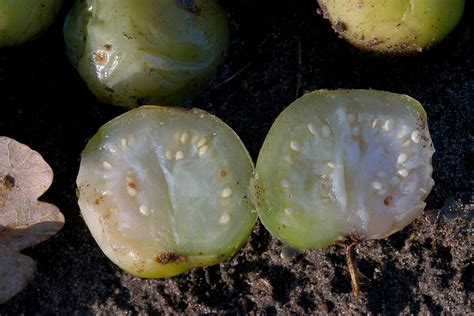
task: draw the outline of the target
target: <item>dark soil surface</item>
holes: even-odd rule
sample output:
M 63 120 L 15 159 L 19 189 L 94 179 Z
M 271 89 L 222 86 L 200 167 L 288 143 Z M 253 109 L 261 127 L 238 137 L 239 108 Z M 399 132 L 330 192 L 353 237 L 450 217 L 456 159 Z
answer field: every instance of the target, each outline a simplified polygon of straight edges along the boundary
M 313 89 L 370 88 L 408 94 L 419 100 L 427 110 L 431 132 L 436 151 L 433 159 L 435 187 L 428 199 L 425 213 L 410 226 L 384 240 L 366 241 L 357 246 L 358 265 L 363 274 L 360 299 L 353 298 L 342 245 L 306 252 L 288 260 L 280 259 L 282 245 L 260 225 L 256 226 L 247 244 L 236 256 L 219 265 L 199 269 L 165 280 L 147 280 L 135 278 L 117 268 L 102 254 L 81 218 L 75 195 L 75 181 L 82 148 L 101 125 L 125 110 L 99 103 L 86 87 L 65 57 L 61 28 L 66 8 L 52 29 L 39 40 L 23 46 L 0 50 L 0 135 L 12 137 L 40 152 L 55 171 L 55 182 L 42 199 L 57 204 L 67 219 L 64 228 L 53 238 L 24 252 L 37 261 L 38 272 L 26 288 L 7 303 L 0 306 L 0 314 L 151 314 L 156 312 L 175 313 L 259 313 L 263 314 L 358 313 L 408 314 L 473 313 L 474 264 L 473 259 L 473 207 L 474 27 L 473 2 L 468 0 L 463 21 L 447 40 L 435 48 L 417 56 L 387 57 L 363 53 L 338 37 L 317 12 L 315 0 L 249 1 L 223 1 L 231 26 L 231 46 L 226 61 L 209 90 L 188 105 L 204 109 L 220 117 L 238 132 L 255 160 L 268 129 L 279 113 L 297 97 Z

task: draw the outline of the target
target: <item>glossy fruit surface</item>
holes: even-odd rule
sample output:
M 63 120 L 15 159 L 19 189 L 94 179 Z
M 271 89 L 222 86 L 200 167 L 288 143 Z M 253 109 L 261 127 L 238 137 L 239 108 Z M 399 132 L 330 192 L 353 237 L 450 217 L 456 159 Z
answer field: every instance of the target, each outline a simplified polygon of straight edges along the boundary
M 33 39 L 46 30 L 52 24 L 63 4 L 63 0 L 0 0 L 0 47 L 11 46 L 21 44 Z
M 370 90 L 334 90 L 309 93 L 297 100 L 281 113 L 269 131 L 259 155 L 256 168 L 257 176 L 254 194 L 260 218 L 264 225 L 273 235 L 291 246 L 301 249 L 309 249 L 327 246 L 341 237 L 354 235 L 365 238 L 383 238 L 403 228 L 420 215 L 425 206 L 424 200 L 433 186 L 431 158 L 434 151 L 428 131 L 426 113 L 417 101 L 405 95 Z
M 454 29 L 461 17 L 464 9 L 464 0 L 392 0 L 388 1 L 382 0 L 319 0 L 320 6 L 326 18 L 330 20 L 334 29 L 355 46 L 366 50 L 392 53 L 411 53 L 420 51 L 438 42 Z
M 251 158 L 238 137 L 230 128 L 217 118 L 201 110 L 188 110 L 150 106 L 144 106 L 129 112 L 105 124 L 87 145 L 83 155 L 77 181 L 80 195 L 79 202 L 82 214 L 91 232 L 104 253 L 116 264 L 131 274 L 142 277 L 165 277 L 175 275 L 194 267 L 211 265 L 222 261 L 236 252 L 246 240 L 256 220 L 257 215 L 249 198 L 249 184 L 253 169 Z
M 68 57 L 90 89 L 102 102 L 128 107 L 151 103 L 173 105 L 180 105 L 191 98 L 205 87 L 208 79 L 214 74 L 226 51 L 228 42 L 228 33 L 226 16 L 215 0 L 198 0 L 192 1 L 178 0 L 78 0 L 68 15 L 64 28 L 64 33 Z

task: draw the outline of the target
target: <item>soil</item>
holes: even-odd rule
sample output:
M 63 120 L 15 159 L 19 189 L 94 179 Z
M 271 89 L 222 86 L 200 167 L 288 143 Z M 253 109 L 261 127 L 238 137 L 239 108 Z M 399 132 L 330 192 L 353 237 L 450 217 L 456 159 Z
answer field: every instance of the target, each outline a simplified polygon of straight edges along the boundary
M 66 225 L 55 237 L 23 252 L 37 261 L 37 274 L 25 289 L 0 307 L 1 315 L 36 314 L 75 314 L 234 313 L 282 314 L 343 313 L 410 314 L 473 313 L 474 264 L 473 259 L 473 190 L 474 44 L 473 1 L 466 1 L 466 12 L 459 27 L 441 45 L 416 56 L 380 56 L 362 52 L 338 37 L 327 22 L 318 14 L 316 0 L 260 1 L 222 1 L 229 15 L 231 43 L 227 59 L 209 89 L 186 107 L 199 107 L 220 117 L 240 135 L 254 159 L 272 122 L 283 109 L 304 92 L 319 89 L 354 88 L 377 89 L 407 94 L 419 100 L 425 107 L 436 152 L 433 159 L 435 187 L 429 196 L 424 214 L 407 228 L 383 240 L 364 241 L 355 248 L 361 274 L 361 293 L 358 301 L 352 296 L 349 276 L 344 257 L 344 247 L 336 245 L 299 254 L 291 259 L 281 259 L 282 245 L 260 225 L 256 226 L 248 242 L 237 255 L 219 265 L 195 269 L 179 276 L 164 280 L 135 278 L 120 270 L 103 255 L 84 224 L 77 205 L 75 180 L 82 150 L 88 140 L 103 123 L 125 111 L 120 108 L 102 104 L 91 94 L 65 56 L 61 28 L 69 3 L 64 9 L 56 24 L 40 39 L 22 46 L 0 50 L 0 134 L 14 138 L 40 152 L 55 171 L 54 183 L 43 199 L 59 206 L 66 218 Z

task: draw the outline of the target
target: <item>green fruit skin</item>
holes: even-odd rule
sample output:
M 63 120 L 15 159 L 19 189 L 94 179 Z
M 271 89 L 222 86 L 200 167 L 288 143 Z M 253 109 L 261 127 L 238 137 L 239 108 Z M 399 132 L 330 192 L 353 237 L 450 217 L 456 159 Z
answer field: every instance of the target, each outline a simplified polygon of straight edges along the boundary
M 241 249 L 248 239 L 257 220 L 257 212 L 251 212 L 249 224 L 247 228 L 234 243 L 224 247 L 218 247 L 220 250 L 207 253 L 197 250 L 188 250 L 184 253 L 175 253 L 178 258 L 167 263 L 160 263 L 155 260 L 143 260 L 147 258 L 137 258 L 131 265 L 130 258 L 118 257 L 116 253 L 109 247 L 98 242 L 99 247 L 107 256 L 111 260 L 117 265 L 128 273 L 137 277 L 146 278 L 166 278 L 178 275 L 194 268 L 214 265 L 222 262 L 231 257 Z M 121 115 L 104 124 L 94 136 L 88 142 L 82 154 L 83 158 L 94 154 L 106 143 L 109 136 L 112 131 L 122 125 L 133 124 L 133 120 L 137 120 L 137 116 L 141 116 L 146 117 L 148 111 L 152 115 L 156 115 L 161 112 L 164 115 L 183 115 L 200 116 L 200 119 L 207 119 L 209 123 L 216 127 L 216 131 L 220 129 L 224 130 L 235 138 L 235 140 L 241 147 L 247 160 L 251 167 L 251 173 L 254 173 L 254 165 L 250 155 L 237 134 L 225 123 L 215 116 L 199 109 L 189 109 L 170 107 L 148 105 L 136 108 Z M 87 215 L 83 213 L 83 216 L 86 221 L 88 227 L 101 225 L 100 217 Z M 96 241 L 108 238 L 106 230 L 90 230 Z M 249 200 L 249 209 L 254 209 Z M 79 185 L 79 194 L 83 191 Z M 170 253 L 173 249 L 169 249 Z
M 33 39 L 48 29 L 55 19 L 63 4 L 63 0 L 0 0 L 0 47 L 5 47 L 17 45 L 24 43 Z
M 143 272 L 142 271 L 123 268 L 126 272 L 137 277 L 144 278 L 169 278 L 186 272 L 194 268 L 211 266 L 220 263 L 233 256 L 246 242 L 252 230 L 250 230 L 247 235 L 244 235 L 241 243 L 232 248 L 228 248 L 227 252 L 217 255 L 204 255 L 192 254 L 185 257 L 185 260 L 181 261 L 179 259 L 175 262 L 171 262 L 166 264 L 161 264 L 156 262 L 151 266 L 147 266 Z
M 90 89 L 102 102 L 131 108 L 144 104 L 182 105 L 204 89 L 222 61 L 228 46 L 228 29 L 226 15 L 215 0 L 196 0 L 194 9 L 184 8 L 179 4 L 187 1 L 167 0 L 78 0 L 68 15 L 64 27 L 64 35 L 68 57 Z
M 274 190 L 266 182 L 258 178 L 258 173 L 268 173 L 263 164 L 267 162 L 260 159 L 257 162 L 257 176 L 253 181 L 253 192 L 254 202 L 257 208 L 259 219 L 267 230 L 277 239 L 292 247 L 302 251 L 307 250 L 323 248 L 333 244 L 339 238 L 344 235 L 345 226 L 341 221 L 339 230 L 335 229 L 333 225 L 326 225 L 325 220 L 315 221 L 306 220 L 304 225 L 300 225 L 302 220 L 299 216 L 293 216 L 293 218 L 283 218 L 277 215 L 277 210 L 272 205 L 273 203 L 265 197 L 265 190 Z M 260 153 L 269 150 L 268 146 L 265 141 Z M 316 230 L 317 236 L 314 235 Z
M 377 98 L 383 103 L 403 104 L 407 106 L 394 111 L 408 112 L 426 122 L 427 118 L 426 112 L 421 104 L 410 96 L 375 90 L 341 90 L 320 90 L 308 93 L 291 104 L 277 117 L 266 137 L 259 154 L 256 165 L 256 174 L 252 182 L 253 197 L 258 213 L 258 217 L 267 230 L 275 237 L 290 246 L 300 250 L 307 250 L 324 248 L 352 234 L 345 219 L 331 219 L 321 218 L 315 219 L 303 218 L 298 214 L 291 216 L 284 216 L 279 210 L 280 201 L 283 197 L 277 193 L 274 184 L 278 182 L 278 170 L 274 157 L 281 157 L 283 148 L 269 145 L 276 139 L 280 139 L 283 131 L 292 129 L 285 122 L 288 115 L 298 115 L 302 117 L 310 117 L 306 109 L 317 106 L 318 102 L 327 103 L 333 103 L 333 97 L 336 95 L 342 98 L 348 98 L 355 99 L 362 103 L 367 98 Z M 397 231 L 390 231 L 385 237 Z
M 418 52 L 437 43 L 453 30 L 461 18 L 464 8 L 465 0 L 392 0 L 388 1 L 382 0 L 318 0 L 324 14 L 331 22 L 335 30 L 356 47 L 365 50 L 384 53 L 397 53 L 406 54 Z

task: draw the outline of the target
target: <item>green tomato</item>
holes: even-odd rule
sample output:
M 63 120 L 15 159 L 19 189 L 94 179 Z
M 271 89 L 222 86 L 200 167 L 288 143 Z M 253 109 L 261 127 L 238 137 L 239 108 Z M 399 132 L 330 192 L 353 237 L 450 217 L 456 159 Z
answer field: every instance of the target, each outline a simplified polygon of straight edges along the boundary
M 124 114 L 104 125 L 89 142 L 84 151 L 77 180 L 79 191 L 79 203 L 84 220 L 101 249 L 114 263 L 133 275 L 154 278 L 173 276 L 191 268 L 215 264 L 234 254 L 245 242 L 256 221 L 257 215 L 249 197 L 249 183 L 254 170 L 251 158 L 237 135 L 219 119 L 201 110 L 188 110 L 151 106 L 144 106 Z
M 193 1 L 177 0 L 78 0 L 67 17 L 64 27 L 64 33 L 68 57 L 90 89 L 102 102 L 128 107 L 152 103 L 174 105 L 180 105 L 202 91 L 222 60 L 228 45 L 228 32 L 226 16 L 219 6 L 216 0 L 197 0 Z
M 293 247 L 300 249 L 322 248 L 345 236 L 356 236 L 369 239 L 385 237 L 403 228 L 420 215 L 425 206 L 424 200 L 433 186 L 431 158 L 434 151 L 428 130 L 426 114 L 419 102 L 405 95 L 370 90 L 338 90 L 314 92 L 303 96 L 283 111 L 272 126 L 265 140 L 257 161 L 254 195 L 256 201 L 259 217 L 266 228 L 276 237 Z
M 353 45 L 365 50 L 387 53 L 413 53 L 424 49 L 438 42 L 454 29 L 461 17 L 464 9 L 464 0 L 389 0 L 318 0 L 324 14 L 331 22 L 334 29 Z
M 63 4 L 63 0 L 0 0 L 0 47 L 12 46 L 24 43 L 35 38 L 40 34 L 48 29 L 55 19 Z

